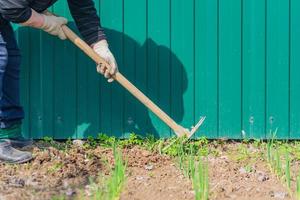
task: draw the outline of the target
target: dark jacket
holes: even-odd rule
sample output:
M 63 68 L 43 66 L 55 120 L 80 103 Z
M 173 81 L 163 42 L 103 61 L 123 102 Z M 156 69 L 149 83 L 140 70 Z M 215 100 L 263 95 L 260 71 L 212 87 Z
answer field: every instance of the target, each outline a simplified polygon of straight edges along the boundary
M 101 27 L 100 21 L 95 8 L 93 0 L 67 0 L 71 13 L 80 32 L 85 41 L 89 44 L 91 44 L 105 38 L 104 30 Z M 17 23 L 21 23 L 27 21 L 31 15 L 32 9 L 38 12 L 42 12 L 54 4 L 58 0 L 0 0 L 0 12 L 1 16 L 0 23 L 7 23 L 7 21 Z

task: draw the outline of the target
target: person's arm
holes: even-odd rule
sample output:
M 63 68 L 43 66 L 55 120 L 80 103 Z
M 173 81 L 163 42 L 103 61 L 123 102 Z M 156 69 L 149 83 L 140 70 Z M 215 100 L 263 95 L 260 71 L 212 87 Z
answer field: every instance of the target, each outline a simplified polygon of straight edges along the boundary
M 74 18 L 76 25 L 82 36 L 85 41 L 86 42 L 90 45 L 97 42 L 101 40 L 105 40 L 106 38 L 103 28 L 101 26 L 100 20 L 96 10 L 95 7 L 93 0 L 68 0 L 68 4 L 73 18 Z
M 30 18 L 32 14 L 32 10 L 31 9 L 28 5 L 28 0 L 0 0 L 0 12 L 3 18 L 9 21 L 16 23 L 22 23 L 26 21 Z
M 61 39 L 66 39 L 66 37 L 62 30 L 61 26 L 67 23 L 66 19 L 61 17 L 51 16 L 44 15 L 43 13 L 38 13 L 34 10 L 29 7 L 28 2 L 27 0 L 0 0 L 0 12 L 3 18 L 9 21 L 14 23 L 18 23 L 24 26 L 29 26 L 35 28 L 41 29 L 47 32 L 52 35 L 58 36 Z
M 89 45 L 91 45 L 95 52 L 103 58 L 110 65 L 110 69 L 107 69 L 106 66 L 101 66 L 97 65 L 97 71 L 102 74 L 107 78 L 108 78 L 108 82 L 112 82 L 113 80 L 112 76 L 118 71 L 117 63 L 113 55 L 109 49 L 109 46 L 105 36 L 104 31 L 101 26 L 100 20 L 95 8 L 94 2 L 91 0 L 77 1 L 79 0 L 68 0 L 70 11 L 83 38 Z

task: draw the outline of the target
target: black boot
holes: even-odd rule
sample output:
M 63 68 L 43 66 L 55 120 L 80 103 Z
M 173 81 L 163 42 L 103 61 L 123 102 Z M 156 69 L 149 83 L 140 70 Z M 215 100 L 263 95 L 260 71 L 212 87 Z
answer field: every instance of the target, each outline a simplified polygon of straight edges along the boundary
M 12 147 L 12 146 L 9 141 L 1 140 L 0 143 L 0 161 L 3 161 L 8 163 L 17 164 L 24 163 L 31 160 L 33 158 L 31 153 L 30 152 L 20 151 Z
M 17 148 L 21 148 L 31 146 L 33 144 L 33 140 L 31 139 L 25 139 L 24 137 L 20 136 L 21 137 L 7 139 L 11 144 L 12 147 Z

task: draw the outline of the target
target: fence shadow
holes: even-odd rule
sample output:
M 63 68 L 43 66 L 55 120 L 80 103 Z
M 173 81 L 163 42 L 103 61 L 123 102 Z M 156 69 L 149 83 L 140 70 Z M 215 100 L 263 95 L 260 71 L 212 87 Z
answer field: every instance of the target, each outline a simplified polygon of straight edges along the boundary
M 63 41 L 36 30 L 20 27 L 17 31 L 19 44 L 22 50 L 23 57 L 22 70 L 22 102 L 27 113 L 25 121 L 25 134 L 37 138 L 47 135 L 58 139 L 69 138 L 85 138 L 89 136 L 96 136 L 99 132 L 126 138 L 126 133 L 134 132 L 140 135 L 152 134 L 157 137 L 169 137 L 171 132 L 169 128 L 154 116 L 150 111 L 123 88 L 116 83 L 108 84 L 105 79 L 96 73 L 95 64 L 69 41 Z M 181 62 L 173 52 L 168 47 L 158 44 L 150 38 L 146 38 L 145 42 L 141 44 L 126 34 L 110 29 L 105 29 L 111 49 L 117 60 L 120 72 L 139 88 L 176 121 L 180 122 L 184 116 L 183 96 L 188 84 L 186 72 Z M 68 23 L 72 29 L 76 30 L 74 23 Z

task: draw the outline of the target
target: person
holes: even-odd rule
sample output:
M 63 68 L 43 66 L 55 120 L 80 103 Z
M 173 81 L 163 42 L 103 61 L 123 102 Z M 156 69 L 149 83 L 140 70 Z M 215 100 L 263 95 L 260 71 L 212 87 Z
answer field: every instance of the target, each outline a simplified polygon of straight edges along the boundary
M 32 140 L 23 137 L 21 127 L 24 114 L 20 101 L 20 88 L 19 88 L 21 56 L 14 34 L 11 23 L 16 23 L 25 26 L 40 29 L 63 40 L 67 38 L 62 29 L 62 25 L 68 24 L 66 18 L 53 15 L 46 10 L 58 0 L 0 0 L 0 160 L 5 162 L 14 163 L 23 163 L 32 159 L 31 153 L 18 149 L 32 144 Z M 103 58 L 111 65 L 109 69 L 104 66 L 97 66 L 97 71 L 105 76 L 109 82 L 114 81 L 112 77 L 118 70 L 117 64 L 115 59 L 109 48 L 104 31 L 102 27 L 93 2 L 92 0 L 68 0 L 68 5 L 72 16 L 80 33 L 85 41 Z

